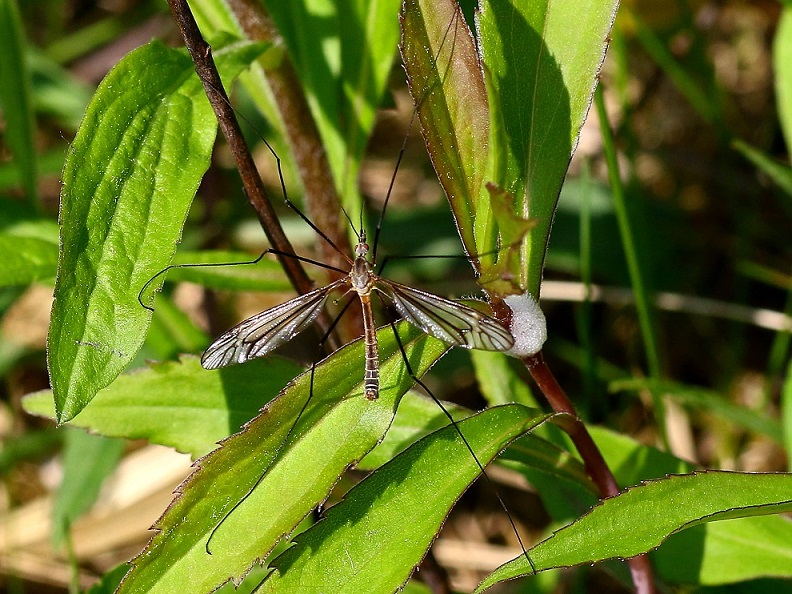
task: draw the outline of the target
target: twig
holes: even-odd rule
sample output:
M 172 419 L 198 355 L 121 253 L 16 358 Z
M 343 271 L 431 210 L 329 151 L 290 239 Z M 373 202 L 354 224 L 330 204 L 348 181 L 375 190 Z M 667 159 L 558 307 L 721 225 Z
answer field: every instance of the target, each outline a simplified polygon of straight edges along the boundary
M 667 292 L 658 292 L 653 295 L 653 305 L 661 310 L 724 319 L 752 325 L 778 332 L 792 332 L 792 318 L 785 312 L 753 307 L 686 294 Z M 542 284 L 542 300 L 582 302 L 586 300 L 614 305 L 635 304 L 635 293 L 630 288 L 605 286 L 592 284 L 587 286 L 583 283 L 567 281 L 556 281 L 544 280 Z

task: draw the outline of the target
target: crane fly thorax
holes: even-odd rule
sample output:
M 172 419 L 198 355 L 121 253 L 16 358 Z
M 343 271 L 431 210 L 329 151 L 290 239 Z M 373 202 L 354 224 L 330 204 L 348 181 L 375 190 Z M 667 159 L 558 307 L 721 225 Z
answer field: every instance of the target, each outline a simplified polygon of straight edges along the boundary
M 371 265 L 367 258 L 369 247 L 363 240 L 355 246 L 355 253 L 356 257 L 349 275 L 350 284 L 352 289 L 356 291 L 360 296 L 370 294 L 373 286 L 374 276 L 371 269 Z

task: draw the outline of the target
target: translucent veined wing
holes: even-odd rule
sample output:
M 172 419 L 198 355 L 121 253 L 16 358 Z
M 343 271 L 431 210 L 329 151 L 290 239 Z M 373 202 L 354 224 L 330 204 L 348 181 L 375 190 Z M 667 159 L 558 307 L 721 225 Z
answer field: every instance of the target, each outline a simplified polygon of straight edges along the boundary
M 505 351 L 514 347 L 514 339 L 507 329 L 494 319 L 472 308 L 450 300 L 394 282 L 379 279 L 379 286 L 392 300 L 398 312 L 407 320 L 425 332 L 449 344 L 469 348 L 494 351 Z
M 233 364 L 242 363 L 252 358 L 264 356 L 308 327 L 320 313 L 329 294 L 347 282 L 344 278 L 255 315 L 245 320 L 229 330 L 214 341 L 203 354 L 201 362 L 204 369 L 214 369 Z

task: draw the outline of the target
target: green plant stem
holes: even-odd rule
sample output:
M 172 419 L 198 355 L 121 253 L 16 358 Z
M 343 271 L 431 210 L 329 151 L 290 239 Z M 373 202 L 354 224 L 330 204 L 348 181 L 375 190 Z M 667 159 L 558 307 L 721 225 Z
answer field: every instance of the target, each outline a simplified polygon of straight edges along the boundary
M 653 320 L 651 313 L 650 302 L 642 275 L 632 228 L 629 217 L 625 195 L 619 172 L 614 139 L 610 126 L 601 87 L 598 87 L 594 96 L 594 100 L 599 118 L 612 196 L 633 290 L 635 294 L 635 302 L 646 355 L 649 376 L 656 380 L 661 379 L 661 369 Z M 651 393 L 656 420 L 663 443 L 668 445 L 668 438 L 666 429 L 665 408 L 661 395 L 653 390 Z
M 584 463 L 587 472 L 596 485 L 601 499 L 618 495 L 620 490 L 615 478 L 584 424 L 578 416 L 573 405 L 556 379 L 540 352 L 535 355 L 524 358 L 523 361 L 540 390 L 555 411 L 569 415 L 560 425 L 572 440 Z M 647 555 L 641 555 L 628 560 L 634 586 L 638 594 L 654 594 L 655 590 L 650 562 Z
M 247 196 L 258 216 L 264 231 L 273 247 L 280 253 L 278 257 L 291 283 L 301 295 L 313 290 L 313 284 L 297 258 L 282 255 L 296 253 L 285 235 L 266 192 L 242 133 L 212 57 L 211 48 L 203 38 L 186 0 L 168 0 L 171 11 L 181 31 L 188 50 L 236 163 Z M 331 326 L 327 315 L 322 315 L 317 320 L 324 333 Z M 328 338 L 332 350 L 339 347 L 331 334 Z

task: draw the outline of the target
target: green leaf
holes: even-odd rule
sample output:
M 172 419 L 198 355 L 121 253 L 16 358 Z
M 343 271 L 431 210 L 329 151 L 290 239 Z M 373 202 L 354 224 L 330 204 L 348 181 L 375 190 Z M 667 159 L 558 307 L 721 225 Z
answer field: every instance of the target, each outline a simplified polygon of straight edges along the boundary
M 27 285 L 37 281 L 53 278 L 56 272 L 58 257 L 58 247 L 56 243 L 33 237 L 23 237 L 18 235 L 6 233 L 0 233 L 0 253 L 4 254 L 0 265 L 0 286 L 18 286 Z
M 402 35 L 401 50 L 413 100 L 417 103 L 422 132 L 438 178 L 449 199 L 460 236 L 468 254 L 478 254 L 485 250 L 477 248 L 473 222 L 481 218 L 479 196 L 483 188 L 489 130 L 487 95 L 473 38 L 456 3 L 451 1 L 406 0 L 402 13 Z
M 457 6 L 452 1 L 418 0 L 406 3 L 403 53 L 415 100 L 419 103 L 422 127 L 434 164 L 456 216 L 458 229 L 469 254 L 489 253 L 501 246 L 523 245 L 521 258 L 508 263 L 509 275 L 518 287 L 538 296 L 545 251 L 557 198 L 581 128 L 587 114 L 618 2 L 611 0 L 589 0 L 583 3 L 562 3 L 497 0 L 483 2 L 478 21 L 482 66 L 478 63 L 464 20 L 450 18 Z M 514 221 L 538 219 L 525 241 L 518 234 L 524 232 L 520 225 L 497 226 L 485 186 L 490 182 L 497 190 L 491 199 L 509 199 Z M 490 262 L 479 271 L 486 275 Z
M 124 576 L 129 569 L 128 565 L 124 563 L 115 567 L 104 574 L 98 583 L 94 584 L 85 594 L 113 594 L 117 588 Z
M 572 3 L 489 0 L 482 3 L 478 27 L 489 101 L 491 181 L 517 198 L 515 213 L 525 219 L 538 219 L 537 226 L 529 233 L 522 269 L 512 270 L 522 279 L 521 286 L 538 298 L 544 257 L 558 196 L 583 123 L 587 115 L 618 4 L 615 0 L 590 0 Z M 503 244 L 510 246 L 512 239 L 503 237 Z M 477 237 L 487 239 L 484 229 Z
M 699 525 L 671 536 L 652 556 L 653 565 L 660 576 L 671 582 L 687 584 L 716 585 L 728 584 L 766 577 L 792 578 L 792 522 L 782 516 L 755 516 Z
M 790 360 L 787 370 L 786 377 L 784 381 L 781 404 L 782 408 L 784 435 L 784 443 L 789 467 L 792 471 L 792 360 Z
M 198 328 L 186 313 L 175 305 L 170 299 L 162 298 L 157 300 L 155 310 L 146 340 L 147 357 L 162 360 L 176 359 L 181 353 L 197 353 L 206 348 L 210 342 L 209 337 L 206 332 Z
M 783 516 L 756 516 L 708 524 L 691 529 L 669 538 L 653 556 L 657 558 L 657 567 L 664 579 L 670 582 L 710 584 L 725 583 L 768 575 L 777 575 L 778 567 L 787 567 L 792 539 L 787 537 L 791 523 Z M 623 435 L 598 427 L 589 427 L 592 435 L 620 485 L 631 485 L 651 477 L 659 478 L 670 473 L 692 472 L 694 466 L 669 454 L 641 444 Z M 755 556 L 747 551 L 766 541 L 767 546 L 761 546 L 757 555 L 765 555 L 762 562 L 755 561 Z M 728 572 L 724 570 L 724 559 L 729 559 Z
M 255 359 L 246 364 L 208 371 L 203 369 L 197 357 L 185 356 L 180 361 L 151 364 L 150 368 L 119 377 L 113 384 L 99 392 L 88 407 L 70 421 L 70 425 L 87 428 L 107 436 L 124 437 L 130 439 L 146 439 L 150 442 L 169 446 L 196 458 L 213 449 L 218 441 L 237 431 L 283 388 L 301 370 L 296 365 L 280 358 Z M 23 404 L 25 410 L 32 414 L 54 417 L 51 391 L 42 391 L 24 397 Z
M 792 168 L 787 164 L 781 163 L 771 158 L 767 155 L 739 139 L 732 142 L 733 147 L 737 150 L 747 159 L 772 180 L 779 188 L 783 190 L 786 200 L 781 202 L 782 206 L 786 208 L 788 213 L 792 214 L 792 174 Z
M 448 418 L 439 406 L 428 398 L 412 391 L 404 395 L 400 403 L 395 417 L 385 437 L 356 467 L 360 470 L 374 470 L 393 458 L 418 440 L 448 424 Z M 445 408 L 454 419 L 458 421 L 472 414 L 473 411 L 448 402 L 442 402 Z
M 53 519 L 52 545 L 55 549 L 59 548 L 67 537 L 70 526 L 94 504 L 104 481 L 115 469 L 124 449 L 124 441 L 90 434 L 76 430 L 67 430 L 64 455 L 64 472 L 63 479 L 55 497 L 52 513 Z
M 792 149 L 792 7 L 787 4 L 783 8 L 774 37 L 773 50 L 773 69 L 775 80 L 776 95 L 779 117 L 783 134 L 788 149 Z
M 92 85 L 80 80 L 69 71 L 43 52 L 34 47 L 29 47 L 27 57 L 28 64 L 31 72 L 33 95 L 36 110 L 60 122 L 70 131 L 77 130 L 87 106 L 95 89 Z M 48 158 L 46 154 L 41 156 L 39 164 L 44 174 L 48 165 L 60 156 L 60 162 L 57 168 L 58 175 L 63 168 L 63 160 L 66 153 L 64 145 L 63 150 L 59 150 Z
M 104 79 L 92 101 L 68 155 L 64 172 L 60 214 L 61 230 L 61 254 L 48 345 L 48 361 L 59 423 L 73 418 L 103 388 L 122 372 L 142 345 L 151 314 L 137 303 L 138 293 L 145 283 L 170 262 L 191 200 L 208 165 L 217 125 L 187 53 L 173 50 L 155 41 L 127 55 Z M 239 43 L 215 52 L 219 69 L 227 77 L 233 77 L 263 49 L 259 44 Z
M 35 123 L 31 98 L 30 75 L 25 62 L 25 35 L 16 0 L 0 0 L 0 55 L 4 56 L 0 64 L 0 107 L 2 107 L 5 125 L 4 136 L 13 154 L 21 175 L 22 184 L 30 200 L 34 202 L 37 195 L 37 158 L 34 139 L 35 131 Z
M 674 533 L 708 522 L 792 511 L 792 474 L 755 474 L 714 471 L 702 471 L 642 483 L 602 502 L 585 516 L 555 533 L 549 538 L 528 550 L 530 557 L 537 571 L 595 562 L 615 558 L 629 558 L 656 548 Z M 497 569 L 480 584 L 476 592 L 482 591 L 498 582 L 532 574 L 533 570 L 523 557 L 518 557 Z
M 319 523 L 295 539 L 298 543 L 271 563 L 276 569 L 262 585 L 261 592 L 323 592 L 346 593 L 396 591 L 405 583 L 432 543 L 448 513 L 458 498 L 482 472 L 459 435 L 460 430 L 482 466 L 490 462 L 510 441 L 530 430 L 548 417 L 532 409 L 514 404 L 491 408 L 458 423 L 458 428 L 448 426 L 428 436 L 373 473 L 348 493 L 342 502 L 331 508 Z
M 58 450 L 64 437 L 62 432 L 50 428 L 36 431 L 29 431 L 5 442 L 0 450 L 0 476 L 5 476 L 22 461 L 41 459 L 48 457 Z
M 380 440 L 390 424 L 400 397 L 414 382 L 405 371 L 401 353 L 389 327 L 379 332 L 381 383 L 379 399 L 371 401 L 362 396 L 364 349 L 362 340 L 349 345 L 291 383 L 280 396 L 267 405 L 261 415 L 246 425 L 243 431 L 222 442 L 221 447 L 198 462 L 197 469 L 180 488 L 178 496 L 155 527 L 158 531 L 145 551 L 133 562 L 135 566 L 118 592 L 173 592 L 187 582 L 196 591 L 210 591 L 231 578 L 240 579 L 257 559 L 261 559 L 318 504 L 323 501 L 344 470 L 362 458 Z M 399 325 L 407 356 L 416 374 L 422 374 L 448 347 L 405 324 Z
M 479 387 L 487 401 L 491 405 L 504 404 L 510 402 L 517 402 L 530 407 L 538 407 L 537 401 L 526 382 L 515 372 L 510 363 L 513 359 L 501 353 L 487 351 L 471 350 L 470 354 Z

